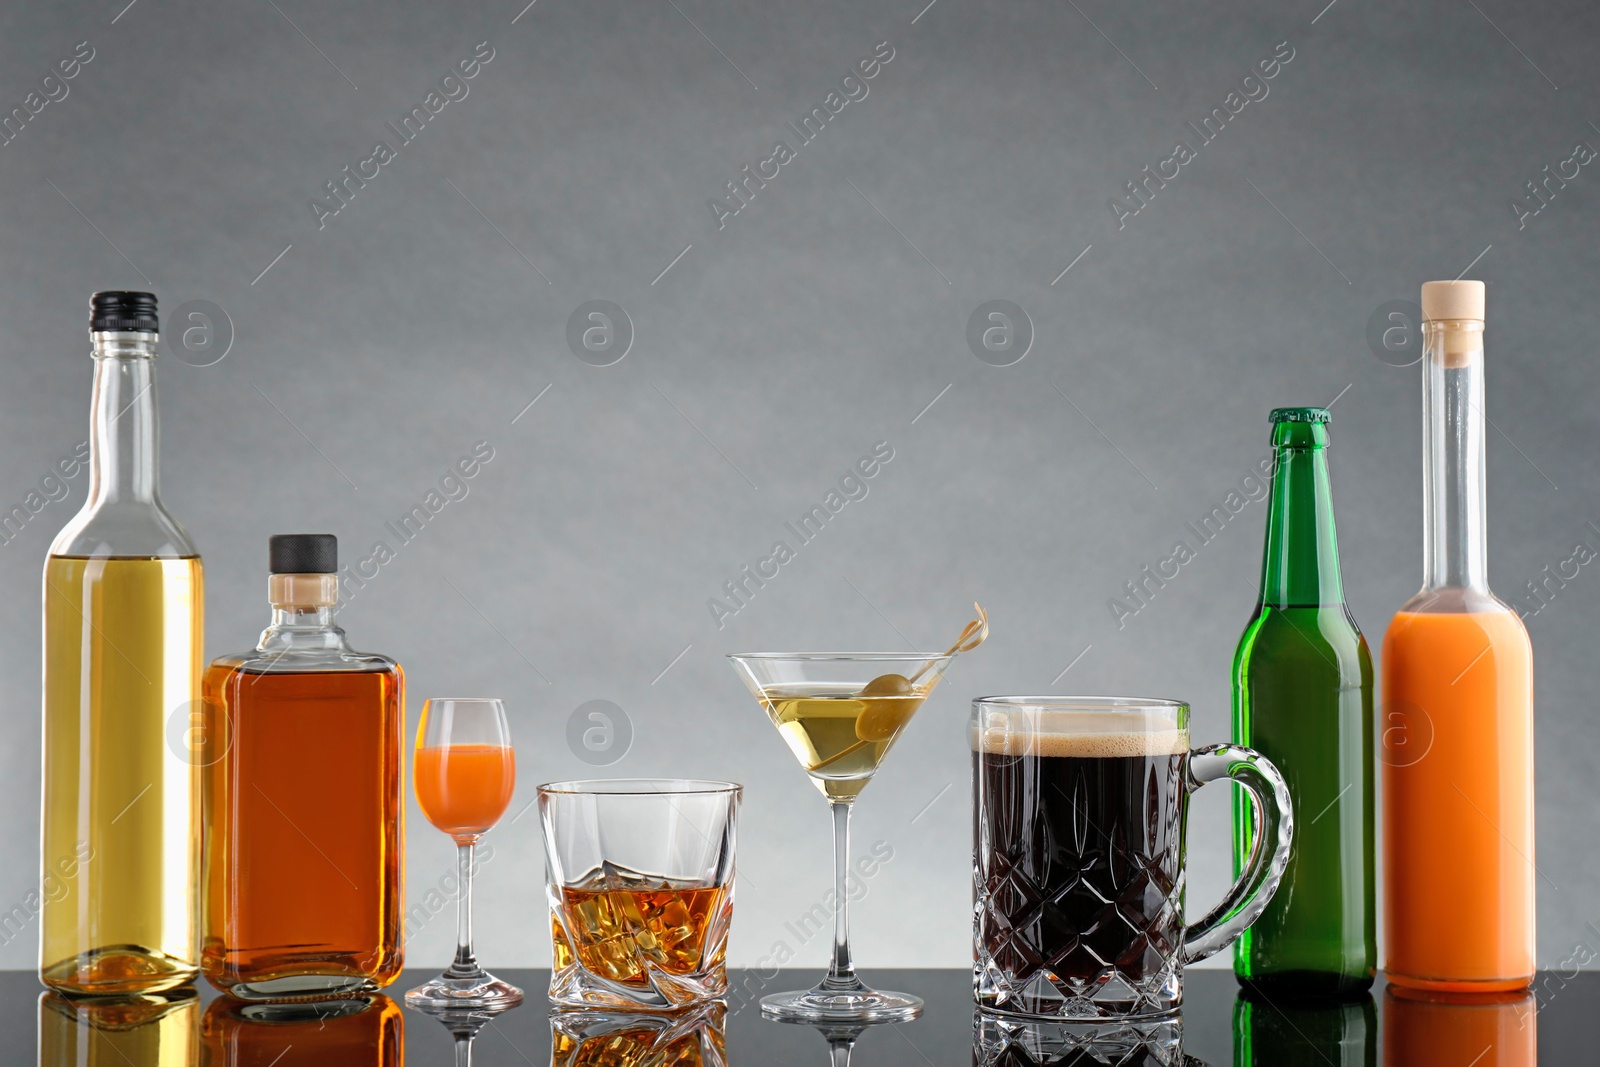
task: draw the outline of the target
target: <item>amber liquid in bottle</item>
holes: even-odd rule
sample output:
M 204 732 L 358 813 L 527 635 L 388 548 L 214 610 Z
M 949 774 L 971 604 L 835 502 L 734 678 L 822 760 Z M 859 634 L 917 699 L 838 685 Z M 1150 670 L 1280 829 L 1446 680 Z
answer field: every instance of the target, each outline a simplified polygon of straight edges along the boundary
M 336 578 L 331 574 L 273 575 L 275 621 L 255 653 L 216 660 L 204 675 L 206 765 L 203 794 L 207 831 L 204 850 L 205 922 L 201 964 L 210 983 L 243 999 L 348 995 L 375 990 L 392 982 L 401 969 L 403 827 L 401 805 L 402 671 L 392 660 L 350 652 L 331 617 Z M 279 600 L 285 588 L 301 599 Z

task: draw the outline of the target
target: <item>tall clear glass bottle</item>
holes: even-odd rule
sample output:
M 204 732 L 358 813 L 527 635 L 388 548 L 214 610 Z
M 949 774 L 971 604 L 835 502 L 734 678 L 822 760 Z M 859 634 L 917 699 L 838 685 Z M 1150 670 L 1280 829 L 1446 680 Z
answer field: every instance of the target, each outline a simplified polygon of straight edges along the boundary
M 1271 413 L 1276 464 L 1269 498 L 1260 598 L 1235 653 L 1232 680 L 1234 740 L 1267 756 L 1288 780 L 1297 836 L 1282 885 L 1260 918 L 1235 943 L 1235 972 L 1241 983 L 1273 996 L 1347 996 L 1371 987 L 1376 963 L 1374 862 L 1373 703 L 1374 674 L 1369 649 L 1345 602 L 1341 582 L 1327 457 L 1329 413 L 1323 408 L 1279 408 Z M 1235 865 L 1242 871 L 1254 840 L 1253 806 L 1235 794 Z
M 74 994 L 121 994 L 160 991 L 190 982 L 197 972 L 198 767 L 186 746 L 191 715 L 198 706 L 203 630 L 203 576 L 199 552 L 160 501 L 154 366 L 159 325 L 152 293 L 114 291 L 94 294 L 91 319 L 94 364 L 89 500 L 52 543 L 44 572 L 41 979 L 52 988 Z
M 1428 282 L 1422 288 L 1425 493 L 1424 587 L 1393 616 L 1384 641 L 1381 708 L 1386 950 L 1385 973 L 1390 985 L 1439 992 L 1512 992 L 1530 985 L 1535 971 L 1534 765 L 1532 651 L 1520 617 L 1489 590 L 1486 575 L 1484 491 L 1484 284 L 1476 281 Z
M 330 534 L 299 534 L 269 538 L 271 622 L 254 651 L 215 659 L 204 675 L 205 926 L 201 962 L 208 982 L 244 1000 L 353 996 L 374 991 L 392 982 L 402 968 L 402 883 L 404 843 L 401 768 L 404 681 L 400 666 L 387 657 L 353 651 L 333 617 L 338 600 L 337 541 Z

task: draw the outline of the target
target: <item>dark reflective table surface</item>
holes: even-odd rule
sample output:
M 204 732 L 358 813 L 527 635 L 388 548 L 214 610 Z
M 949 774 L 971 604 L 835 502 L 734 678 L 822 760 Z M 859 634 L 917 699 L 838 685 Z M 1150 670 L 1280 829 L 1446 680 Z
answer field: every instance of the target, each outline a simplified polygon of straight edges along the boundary
M 1594 1020 L 1600 1016 L 1600 972 L 1542 974 L 1531 995 L 1464 1004 L 1402 1000 L 1379 986 L 1369 1000 L 1318 1006 L 1274 1003 L 1241 995 L 1230 971 L 1192 969 L 1185 974 L 1186 1002 L 1179 1020 L 1086 1030 L 1023 1026 L 995 1016 L 975 1017 L 967 970 L 868 971 L 868 981 L 925 996 L 928 1010 L 915 1023 L 871 1027 L 859 1034 L 763 1021 L 754 1001 L 731 997 L 729 1008 L 691 1018 L 552 1013 L 543 995 L 548 971 L 500 971 L 530 993 L 523 1006 L 490 1019 L 439 1020 L 403 1007 L 403 991 L 433 975 L 410 970 L 382 997 L 289 1009 L 222 1001 L 211 991 L 128 1004 L 72 1004 L 44 996 L 32 972 L 0 972 L 0 1064 L 81 1065 L 213 1064 L 234 1067 L 295 1067 L 299 1065 L 462 1064 L 469 1032 L 471 1063 L 479 1067 L 714 1067 L 719 1053 L 730 1066 L 899 1067 L 1054 1064 L 1269 1065 L 1500 1067 L 1594 1062 Z M 732 987 L 759 993 L 808 986 L 816 974 L 731 972 Z

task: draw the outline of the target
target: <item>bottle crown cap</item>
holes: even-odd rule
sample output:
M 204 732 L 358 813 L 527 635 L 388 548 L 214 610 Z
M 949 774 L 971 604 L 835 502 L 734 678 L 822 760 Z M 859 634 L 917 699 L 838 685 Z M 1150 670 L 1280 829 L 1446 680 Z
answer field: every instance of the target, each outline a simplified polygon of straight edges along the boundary
M 337 537 L 331 534 L 280 534 L 269 537 L 269 571 L 273 574 L 332 574 L 337 572 Z
M 1298 422 L 1322 424 L 1328 424 L 1331 420 L 1331 414 L 1326 408 L 1314 407 L 1285 407 L 1273 409 L 1269 416 L 1269 422 L 1275 424 L 1286 422 Z
M 159 321 L 156 295 L 148 292 L 112 290 L 92 294 L 90 332 L 136 332 L 159 333 Z
M 1484 320 L 1486 285 L 1480 281 L 1458 281 L 1433 281 L 1422 283 L 1420 305 L 1424 320 Z

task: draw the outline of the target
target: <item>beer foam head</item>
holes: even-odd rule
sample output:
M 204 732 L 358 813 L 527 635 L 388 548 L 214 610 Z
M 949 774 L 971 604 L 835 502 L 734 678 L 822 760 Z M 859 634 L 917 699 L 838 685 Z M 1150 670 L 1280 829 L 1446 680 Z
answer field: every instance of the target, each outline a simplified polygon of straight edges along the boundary
M 1134 708 L 1116 711 L 984 705 L 972 730 L 972 748 L 985 754 L 1091 758 L 1158 756 L 1185 753 L 1189 748 L 1189 736 L 1175 709 L 1166 707 Z

